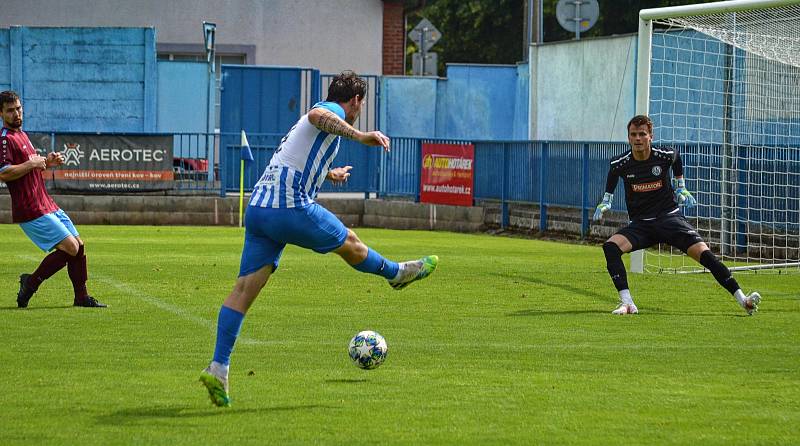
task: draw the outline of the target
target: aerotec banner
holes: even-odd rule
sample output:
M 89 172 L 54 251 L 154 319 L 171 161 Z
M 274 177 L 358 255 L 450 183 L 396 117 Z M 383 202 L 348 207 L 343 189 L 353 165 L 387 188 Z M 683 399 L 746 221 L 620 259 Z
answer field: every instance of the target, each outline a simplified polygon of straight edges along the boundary
M 420 202 L 465 206 L 473 206 L 474 146 L 470 144 L 444 144 L 422 143 L 422 156 L 420 198 Z
M 147 191 L 171 189 L 173 185 L 173 158 L 172 151 L 173 137 L 169 135 L 107 135 L 73 134 L 65 135 L 55 134 L 55 150 L 64 153 L 64 165 L 54 170 L 54 186 L 61 189 L 101 192 L 126 192 Z

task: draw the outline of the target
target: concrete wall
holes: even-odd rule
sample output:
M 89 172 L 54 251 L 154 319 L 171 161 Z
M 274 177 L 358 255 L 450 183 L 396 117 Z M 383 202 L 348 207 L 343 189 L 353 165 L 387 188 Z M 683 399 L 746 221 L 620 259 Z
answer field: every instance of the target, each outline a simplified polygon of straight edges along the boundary
M 207 132 L 208 106 L 208 67 L 206 63 L 190 62 L 161 61 L 157 62 L 158 76 L 157 132 L 192 132 L 203 133 Z
M 595 141 L 627 141 L 626 124 L 635 112 L 635 84 L 637 40 L 635 35 L 629 35 L 531 46 L 530 57 L 530 117 L 531 129 L 530 140 Z
M 25 128 L 33 131 L 136 132 L 154 132 L 156 128 L 156 96 L 155 31 L 151 28 L 38 28 L 15 27 L 0 31 L 0 40 L 0 61 L 8 54 L 8 64 L 0 70 L 0 85 L 16 90 L 22 98 L 25 109 Z M 1 46 L 4 40 L 8 42 L 6 47 Z
M 75 224 L 158 225 L 189 225 L 196 226 L 211 225 L 238 226 L 238 198 L 158 196 L 94 196 L 58 195 L 53 198 L 68 213 Z M 459 232 L 471 232 L 494 231 L 500 227 L 500 214 L 499 203 L 485 202 L 480 206 L 468 207 L 436 205 L 403 201 L 322 198 L 319 202 L 336 215 L 349 227 L 373 227 L 395 229 L 440 230 Z M 579 209 L 548 207 L 548 232 L 578 238 L 581 230 L 581 218 Z M 511 231 L 537 234 L 539 226 L 539 207 L 534 205 L 510 204 Z M 590 235 L 594 238 L 607 238 L 627 222 L 625 213 L 609 212 L 602 224 L 592 225 Z M 0 224 L 11 223 L 10 200 L 7 194 L 0 194 Z
M 203 42 L 202 21 L 217 23 L 217 45 L 255 45 L 255 60 L 247 63 L 292 66 L 314 66 L 325 72 L 338 72 L 346 68 L 367 74 L 382 73 L 383 5 L 382 0 L 228 0 L 224 1 L 202 0 L 3 0 L 0 10 L 0 28 L 16 25 L 29 26 L 90 27 L 154 27 L 158 32 L 158 43 L 199 45 L 196 51 L 201 52 Z
M 528 129 L 528 101 L 529 79 L 527 65 L 486 65 L 452 64 L 447 66 L 447 78 L 423 77 L 383 77 L 381 92 L 381 128 L 392 137 L 443 138 L 450 139 L 499 140 L 527 139 Z

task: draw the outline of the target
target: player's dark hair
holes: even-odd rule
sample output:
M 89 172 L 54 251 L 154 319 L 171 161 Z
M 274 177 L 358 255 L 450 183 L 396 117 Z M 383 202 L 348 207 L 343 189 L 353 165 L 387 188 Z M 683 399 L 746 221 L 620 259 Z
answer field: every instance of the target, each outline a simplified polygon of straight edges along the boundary
M 647 125 L 648 131 L 652 136 L 653 130 L 653 124 L 651 120 L 648 116 L 644 115 L 637 115 L 632 118 L 629 122 L 627 128 L 629 132 L 632 125 L 636 126 Z
M 0 111 L 6 103 L 12 103 L 12 104 L 16 101 L 20 99 L 18 94 L 14 91 L 9 90 L 0 92 Z
M 367 82 L 357 76 L 355 72 L 347 70 L 341 73 L 333 78 L 329 87 L 326 101 L 340 103 L 347 102 L 357 95 L 363 99 L 367 91 Z

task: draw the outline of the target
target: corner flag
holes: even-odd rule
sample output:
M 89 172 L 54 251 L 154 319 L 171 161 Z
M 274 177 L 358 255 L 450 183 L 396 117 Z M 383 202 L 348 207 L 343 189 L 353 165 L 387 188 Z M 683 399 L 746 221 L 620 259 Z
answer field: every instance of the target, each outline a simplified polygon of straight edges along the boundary
M 244 210 L 243 206 L 244 190 L 244 175 L 246 162 L 252 162 L 254 159 L 244 129 L 241 132 L 241 140 L 240 144 L 241 148 L 240 157 L 240 178 L 239 211 L 239 227 L 243 227 L 243 214 Z
M 241 144 L 240 142 L 241 148 L 240 159 L 243 161 L 253 161 L 254 159 L 247 139 L 244 129 L 241 132 Z

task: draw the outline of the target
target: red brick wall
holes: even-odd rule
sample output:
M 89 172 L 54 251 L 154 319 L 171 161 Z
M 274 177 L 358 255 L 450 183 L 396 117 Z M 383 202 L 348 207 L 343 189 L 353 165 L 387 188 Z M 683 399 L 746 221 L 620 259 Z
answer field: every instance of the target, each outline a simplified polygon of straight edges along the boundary
M 403 12 L 404 8 L 403 1 L 384 0 L 383 17 L 383 54 L 382 67 L 384 75 L 400 75 L 404 74 L 405 41 L 405 25 Z

